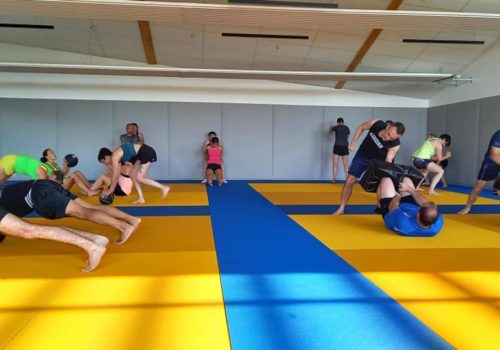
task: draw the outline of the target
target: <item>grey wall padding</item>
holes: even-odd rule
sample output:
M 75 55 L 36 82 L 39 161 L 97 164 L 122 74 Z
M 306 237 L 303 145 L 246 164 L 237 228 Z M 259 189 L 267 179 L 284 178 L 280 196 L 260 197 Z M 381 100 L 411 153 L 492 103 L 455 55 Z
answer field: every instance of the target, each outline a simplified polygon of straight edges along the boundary
M 500 96 L 499 96 L 435 107 L 429 109 L 428 118 L 428 132 L 434 132 L 438 134 L 446 132 L 452 136 L 452 145 L 450 149 L 452 153 L 452 157 L 446 170 L 446 176 L 449 183 L 471 186 L 475 183 L 479 169 L 487 149 L 488 143 L 493 133 L 500 128 Z
M 333 137 L 327 133 L 338 117 L 343 117 L 353 133 L 359 124 L 374 117 L 403 121 L 407 126 L 398 160 L 405 164 L 409 163 L 411 154 L 424 138 L 427 127 L 427 109 L 402 108 L 331 107 L 239 104 L 165 102 L 130 102 L 70 100 L 0 99 L 0 154 L 17 153 L 39 158 L 44 148 L 55 148 L 60 162 L 65 153 L 75 153 L 79 158 L 78 168 L 92 180 L 102 173 L 103 167 L 97 161 L 97 151 L 104 146 L 111 148 L 119 146 L 119 135 L 125 132 L 126 122 L 137 122 L 145 136 L 146 142 L 157 150 L 158 162 L 151 167 L 150 175 L 157 179 L 201 179 L 203 175 L 202 145 L 208 131 L 213 130 L 218 133 L 223 144 L 227 179 L 255 179 L 326 180 L 332 177 L 332 157 Z M 344 178 L 344 171 L 339 167 L 339 180 Z

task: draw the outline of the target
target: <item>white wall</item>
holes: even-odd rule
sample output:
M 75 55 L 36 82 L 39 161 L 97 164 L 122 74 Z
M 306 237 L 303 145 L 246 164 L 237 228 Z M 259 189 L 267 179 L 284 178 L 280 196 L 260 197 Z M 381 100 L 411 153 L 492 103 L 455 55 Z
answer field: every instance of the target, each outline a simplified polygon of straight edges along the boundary
M 315 180 L 331 178 L 331 151 L 333 140 L 327 132 L 338 116 L 342 116 L 353 132 L 360 123 L 376 116 L 405 122 L 409 127 L 402 140 L 401 161 L 405 163 L 407 156 L 423 138 L 426 125 L 426 110 L 410 108 L 381 109 L 377 108 L 304 106 L 206 103 L 56 100 L 12 99 L 0 99 L 0 154 L 17 153 L 39 158 L 44 148 L 54 148 L 61 159 L 67 153 L 75 153 L 80 159 L 78 168 L 93 180 L 103 171 L 96 158 L 99 147 L 117 147 L 119 136 L 128 122 L 137 122 L 146 139 L 146 143 L 154 147 L 158 154 L 158 161 L 151 169 L 151 176 L 158 179 L 200 179 L 202 175 L 202 156 L 201 147 L 207 132 L 212 130 L 218 132 L 225 148 L 226 173 L 228 179 L 304 179 Z M 344 178 L 341 170 L 338 178 Z
M 452 86 L 445 87 L 429 101 L 429 106 L 431 107 L 478 99 L 500 95 L 500 64 L 500 40 L 487 51 L 487 52 L 460 74 L 464 78 L 472 77 L 472 83 L 466 83 L 456 87 Z

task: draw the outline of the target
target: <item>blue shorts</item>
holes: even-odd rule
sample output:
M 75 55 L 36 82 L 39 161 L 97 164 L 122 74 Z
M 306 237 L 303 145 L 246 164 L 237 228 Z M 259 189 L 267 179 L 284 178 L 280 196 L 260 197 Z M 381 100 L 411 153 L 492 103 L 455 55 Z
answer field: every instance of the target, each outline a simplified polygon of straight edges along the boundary
M 495 180 L 497 176 L 500 172 L 500 165 L 499 165 L 494 162 L 487 156 L 484 159 L 478 174 L 477 178 L 478 180 L 489 181 Z
M 357 152 L 356 154 L 352 160 L 348 172 L 351 175 L 357 177 L 355 178 L 360 178 L 362 175 L 367 169 L 371 163 L 372 159 L 364 157 L 364 156 L 358 154 Z
M 432 161 L 428 159 L 414 158 L 413 159 L 413 164 L 417 169 L 421 169 L 426 170 L 428 165 L 428 164 Z

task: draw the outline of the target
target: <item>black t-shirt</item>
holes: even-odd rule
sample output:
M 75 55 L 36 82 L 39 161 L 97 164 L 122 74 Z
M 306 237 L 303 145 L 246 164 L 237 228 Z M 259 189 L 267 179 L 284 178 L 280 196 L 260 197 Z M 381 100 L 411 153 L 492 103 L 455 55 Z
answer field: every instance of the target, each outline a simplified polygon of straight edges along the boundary
M 6 186 L 3 189 L 0 196 L 0 206 L 9 212 L 19 217 L 22 217 L 27 215 L 34 210 L 29 206 L 25 200 L 25 198 L 29 192 L 35 180 L 31 180 L 29 181 L 25 181 Z
M 335 146 L 348 146 L 348 137 L 350 133 L 349 129 L 346 125 L 340 124 L 333 127 L 331 131 L 335 133 Z
M 363 141 L 357 152 L 357 154 L 369 159 L 378 159 L 385 160 L 387 153 L 387 149 L 400 145 L 400 140 L 384 141 L 378 136 L 379 132 L 387 127 L 387 124 L 381 120 L 376 121 L 369 130 L 367 135 Z

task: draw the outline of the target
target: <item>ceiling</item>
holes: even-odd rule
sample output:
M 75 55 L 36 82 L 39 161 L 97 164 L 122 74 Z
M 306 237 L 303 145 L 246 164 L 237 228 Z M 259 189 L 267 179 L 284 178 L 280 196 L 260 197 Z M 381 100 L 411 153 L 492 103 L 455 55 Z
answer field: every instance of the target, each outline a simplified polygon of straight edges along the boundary
M 290 27 L 221 25 L 206 24 L 149 22 L 156 59 L 159 65 L 188 68 L 344 72 L 370 33 L 371 28 L 351 28 L 319 27 L 307 29 Z M 357 67 L 355 72 L 438 73 L 459 74 L 484 54 L 498 39 L 500 31 L 457 31 L 384 29 Z M 145 63 L 147 59 L 137 21 L 122 21 L 17 15 L 0 15 L 0 23 L 44 24 L 55 25 L 53 30 L 9 28 L 0 28 L 0 43 L 5 43 Z M 430 11 L 500 13 L 500 0 L 404 0 L 398 11 Z M 348 89 L 421 98 L 430 98 L 444 87 L 430 83 L 378 82 L 348 81 L 344 87 Z M 333 0 L 342 9 L 384 10 L 391 1 L 387 0 Z M 403 38 L 470 40 L 484 40 L 485 45 L 428 44 L 402 43 Z M 308 40 L 229 37 L 221 36 L 222 32 L 237 33 L 274 34 L 308 36 Z M 300 81 L 300 83 L 334 87 L 337 81 Z M 30 58 L 20 55 L 16 62 L 33 62 Z M 209 0 L 197 2 L 225 4 L 225 1 Z M 302 0 L 302 2 L 331 2 L 318 0 Z M 60 63 L 70 63 L 61 58 Z

